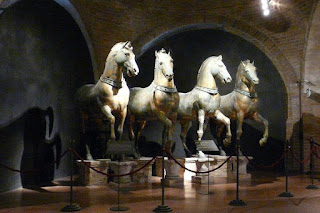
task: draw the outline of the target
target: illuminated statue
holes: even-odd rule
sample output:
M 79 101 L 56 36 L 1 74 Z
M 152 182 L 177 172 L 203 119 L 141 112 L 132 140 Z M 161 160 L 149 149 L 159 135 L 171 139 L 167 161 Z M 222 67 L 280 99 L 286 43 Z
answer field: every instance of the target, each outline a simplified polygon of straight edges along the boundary
M 268 136 L 268 121 L 261 116 L 258 112 L 258 98 L 257 94 L 255 90 L 255 85 L 259 84 L 259 78 L 257 77 L 256 68 L 253 61 L 251 64 L 247 59 L 246 61 L 241 61 L 240 65 L 238 66 L 238 70 L 236 76 L 235 89 L 230 93 L 221 97 L 220 111 L 231 119 L 237 121 L 237 140 L 240 140 L 242 133 L 242 125 L 244 119 L 249 119 L 257 121 L 263 124 L 265 129 L 264 131 L 263 138 L 261 138 L 259 142 L 260 146 L 262 146 L 267 142 Z M 218 132 L 218 137 L 220 137 L 224 127 L 222 125 Z
M 155 52 L 155 57 L 154 80 L 147 88 L 138 88 L 138 87 L 130 89 L 130 100 L 128 105 L 130 117 L 130 138 L 136 140 L 136 150 L 138 153 L 138 143 L 140 135 L 148 120 L 160 120 L 164 125 L 164 129 L 162 133 L 162 143 L 169 149 L 171 149 L 173 142 L 173 130 L 177 117 L 177 113 L 179 102 L 179 95 L 175 86 L 173 76 L 174 78 L 173 67 L 173 60 L 170 54 L 163 49 Z M 138 129 L 136 137 L 133 128 L 136 120 L 142 126 Z
M 127 112 L 127 108 L 130 92 L 123 75 L 124 72 L 130 77 L 138 75 L 139 69 L 135 60 L 135 56 L 130 42 L 120 42 L 113 46 L 106 60 L 104 71 L 100 78 L 96 84 L 88 84 L 81 87 L 76 94 L 76 99 L 80 107 L 84 124 L 89 115 L 102 112 L 106 119 L 110 121 L 111 127 L 110 141 L 116 140 L 115 127 L 115 121 L 118 120 L 118 128 L 117 126 L 118 137 L 120 140 L 123 132 L 123 127 Z M 88 145 L 86 145 L 87 151 L 87 159 L 92 159 L 92 157 Z M 85 126 L 83 130 L 85 133 Z
M 201 140 L 207 123 L 208 118 L 213 118 L 218 121 L 223 123 L 227 128 L 227 133 L 224 142 L 228 144 L 231 140 L 230 119 L 228 118 L 218 110 L 220 105 L 220 96 L 216 85 L 215 78 L 218 77 L 222 83 L 230 83 L 232 79 L 224 64 L 222 60 L 222 55 L 218 56 L 212 56 L 206 59 L 202 64 L 198 72 L 197 80 L 197 84 L 190 92 L 186 93 L 179 93 L 180 97 L 180 101 L 178 113 L 178 120 L 181 125 L 181 132 L 180 136 L 183 143 L 185 149 L 189 151 L 186 145 L 186 135 L 189 128 L 190 121 L 198 120 L 199 124 L 199 128 L 197 132 L 199 141 Z

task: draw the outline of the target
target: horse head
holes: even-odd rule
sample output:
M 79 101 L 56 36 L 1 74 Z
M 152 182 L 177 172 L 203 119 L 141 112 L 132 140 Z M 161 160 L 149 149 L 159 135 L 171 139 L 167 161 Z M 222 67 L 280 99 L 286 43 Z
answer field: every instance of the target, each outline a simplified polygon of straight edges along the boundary
M 155 51 L 156 60 L 155 61 L 155 70 L 157 71 L 161 71 L 162 75 L 169 81 L 173 81 L 172 80 L 174 76 L 173 69 L 173 60 L 170 54 L 170 52 L 168 53 L 163 49 L 162 49 L 158 51 Z
M 130 41 L 126 41 L 128 42 L 122 42 L 118 43 L 113 47 L 111 51 L 115 51 L 114 58 L 115 62 L 120 65 L 122 65 L 125 71 L 129 77 L 135 76 L 138 75 L 139 71 L 139 69 L 137 64 L 135 60 L 135 55 L 133 52 L 133 48 Z
M 229 73 L 225 65 L 222 60 L 222 56 L 220 54 L 219 56 L 215 56 L 212 58 L 211 69 L 211 74 L 214 76 L 218 76 L 222 83 L 230 83 L 232 80 L 232 78 Z
M 241 62 L 238 69 L 240 69 L 241 73 L 241 79 L 244 83 L 249 84 L 255 85 L 259 84 L 259 78 L 257 76 L 256 67 L 254 65 L 254 60 L 251 64 L 249 59 L 245 61 L 241 61 Z

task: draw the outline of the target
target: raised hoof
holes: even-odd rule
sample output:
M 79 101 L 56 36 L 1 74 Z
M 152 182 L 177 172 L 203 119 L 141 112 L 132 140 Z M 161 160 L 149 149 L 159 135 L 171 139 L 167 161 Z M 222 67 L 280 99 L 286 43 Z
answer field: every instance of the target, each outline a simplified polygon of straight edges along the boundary
M 93 160 L 93 158 L 91 154 L 86 154 L 86 160 Z
M 226 137 L 223 141 L 223 143 L 225 147 L 229 147 L 231 143 L 231 139 L 227 138 Z
M 267 140 L 263 138 L 261 140 L 260 138 L 259 144 L 261 147 L 265 146 Z

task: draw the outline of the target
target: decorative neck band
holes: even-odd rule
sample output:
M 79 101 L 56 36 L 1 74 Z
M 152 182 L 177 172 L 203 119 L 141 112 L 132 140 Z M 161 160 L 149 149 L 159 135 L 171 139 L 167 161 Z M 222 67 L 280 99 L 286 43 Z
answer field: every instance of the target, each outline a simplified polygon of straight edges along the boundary
M 214 89 L 206 88 L 208 87 L 195 86 L 195 88 L 201 91 L 208 93 L 212 95 L 215 95 L 219 93 L 218 90 L 218 88 Z
M 235 91 L 250 98 L 257 98 L 258 97 L 257 92 L 252 92 L 252 93 L 238 89 L 234 89 L 234 91 Z
M 122 88 L 122 81 L 117 81 L 107 77 L 103 78 L 104 77 L 100 77 L 100 81 L 112 86 L 118 89 Z
M 177 91 L 176 87 L 171 88 L 158 85 L 154 83 L 153 84 L 155 85 L 155 89 L 163 92 L 169 93 L 173 93 L 177 92 Z

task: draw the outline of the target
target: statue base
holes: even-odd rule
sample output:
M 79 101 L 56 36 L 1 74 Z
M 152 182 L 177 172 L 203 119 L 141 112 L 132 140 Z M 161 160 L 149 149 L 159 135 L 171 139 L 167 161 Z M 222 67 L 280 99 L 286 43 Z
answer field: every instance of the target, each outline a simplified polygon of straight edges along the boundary
M 97 159 L 95 160 L 84 160 L 85 166 L 81 161 L 82 160 L 77 160 L 77 163 L 79 167 L 79 178 L 78 180 L 80 185 L 89 186 L 103 186 L 107 185 L 108 179 L 108 177 L 104 175 L 98 173 L 86 166 L 87 165 L 96 169 L 102 172 L 107 173 L 109 168 L 110 159 Z
M 164 181 L 164 185 L 168 187 L 180 186 L 184 184 L 184 169 L 179 166 L 174 160 L 170 159 L 166 160 L 165 161 L 165 171 L 166 173 Z M 184 165 L 185 161 L 184 159 L 176 159 L 180 164 Z
M 206 172 L 213 169 L 216 166 L 215 161 L 213 158 L 209 157 L 210 158 L 197 158 L 195 161 L 196 167 L 196 171 L 201 172 Z M 194 176 L 192 176 L 192 183 L 207 184 L 209 179 L 209 184 L 214 182 L 213 179 L 213 175 L 212 177 L 213 172 L 209 173 L 211 174 L 205 173 L 196 173 L 196 175 Z M 210 177 L 207 176 L 210 175 Z
M 133 182 L 138 184 L 151 183 L 152 173 L 152 166 L 154 163 L 154 161 L 151 162 L 151 163 L 144 168 L 137 172 L 133 174 Z M 142 157 L 134 161 L 138 163 L 136 164 L 138 165 L 134 166 L 133 170 L 139 169 L 140 168 L 150 161 L 153 158 L 149 157 Z
M 114 190 L 126 191 L 130 191 L 132 183 L 132 175 L 131 175 L 127 173 L 129 173 L 134 169 L 132 168 L 138 164 L 139 163 L 132 161 L 125 161 L 121 162 L 117 161 L 112 161 L 108 164 L 110 165 L 110 169 L 114 172 L 115 175 L 124 174 L 128 174 L 124 176 L 117 177 L 113 177 L 110 183 L 109 184 L 110 188 Z

